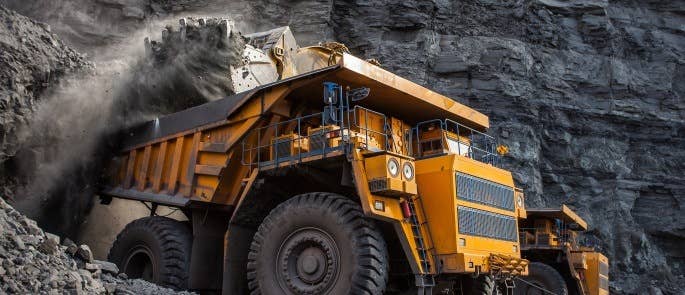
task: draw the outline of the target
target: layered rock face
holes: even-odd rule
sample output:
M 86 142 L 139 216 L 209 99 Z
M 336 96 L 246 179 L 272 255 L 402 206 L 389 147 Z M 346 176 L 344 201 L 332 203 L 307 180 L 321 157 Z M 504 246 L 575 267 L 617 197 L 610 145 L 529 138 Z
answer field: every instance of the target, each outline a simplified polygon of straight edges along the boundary
M 385 68 L 473 107 L 489 115 L 492 127 L 490 132 L 511 148 L 506 158 L 506 168 L 513 171 L 518 185 L 525 189 L 527 206 L 558 206 L 564 202 L 574 208 L 592 226 L 589 235 L 611 259 L 611 290 L 616 293 L 680 293 L 685 287 L 685 174 L 685 1 L 528 0 L 510 1 L 474 0 L 465 1 L 429 0 L 409 2 L 385 0 L 363 1 L 314 0 L 238 1 L 187 0 L 183 1 L 137 0 L 64 1 L 71 6 L 80 3 L 88 8 L 81 18 L 64 16 L 74 12 L 47 13 L 28 1 L 1 0 L 13 8 L 58 26 L 66 39 L 87 52 L 124 37 L 127 31 L 145 26 L 145 20 L 200 14 L 227 14 L 237 20 L 243 31 L 250 32 L 290 24 L 301 46 L 328 39 L 343 42 L 357 55 L 379 60 Z M 90 19 L 102 19 L 100 26 L 79 26 L 78 21 L 88 23 Z
M 6 160 L 13 158 L 20 148 L 18 144 L 18 130 L 28 122 L 36 105 L 50 87 L 58 83 L 59 79 L 64 76 L 78 71 L 90 69 L 91 65 L 82 55 L 65 45 L 57 36 L 52 33 L 49 24 L 39 23 L 0 6 L 0 19 L 2 23 L 0 27 L 0 161 L 4 163 L 4 167 L 0 167 L 0 173 L 4 179 L 11 174 L 6 170 L 15 170 L 11 167 L 22 164 Z M 2 192 L 6 195 L 12 192 Z

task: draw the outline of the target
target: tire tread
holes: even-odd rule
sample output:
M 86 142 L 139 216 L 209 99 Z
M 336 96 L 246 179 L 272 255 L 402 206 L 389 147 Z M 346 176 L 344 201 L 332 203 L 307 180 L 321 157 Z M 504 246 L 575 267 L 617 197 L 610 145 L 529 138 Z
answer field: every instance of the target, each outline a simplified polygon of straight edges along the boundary
M 184 290 L 188 288 L 190 252 L 192 248 L 192 233 L 188 225 L 184 223 L 170 218 L 158 216 L 151 216 L 138 219 L 128 224 L 117 236 L 108 254 L 108 260 L 114 262 L 121 268 L 123 256 L 126 250 L 124 243 L 128 235 L 135 231 L 141 231 L 148 232 L 159 243 L 161 260 L 158 265 L 161 266 L 160 281 L 156 283 L 169 288 L 177 290 Z
M 353 277 L 349 292 L 351 294 L 383 294 L 388 281 L 388 258 L 387 247 L 380 232 L 372 221 L 364 217 L 359 205 L 350 199 L 333 193 L 317 192 L 298 195 L 280 204 L 270 212 L 269 216 L 264 219 L 251 243 L 247 266 L 248 286 L 252 294 L 261 294 L 262 290 L 256 275 L 258 266 L 257 258 L 263 242 L 263 235 L 275 226 L 271 217 L 289 213 L 301 206 L 317 206 L 323 208 L 343 221 L 342 226 L 348 227 L 353 236 L 354 250 L 358 263 L 358 268 Z

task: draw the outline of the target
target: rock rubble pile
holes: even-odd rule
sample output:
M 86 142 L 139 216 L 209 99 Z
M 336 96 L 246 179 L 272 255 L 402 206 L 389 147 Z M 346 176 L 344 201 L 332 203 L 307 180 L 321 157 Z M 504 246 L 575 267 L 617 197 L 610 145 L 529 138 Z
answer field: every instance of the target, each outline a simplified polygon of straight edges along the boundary
M 115 264 L 108 262 L 93 259 L 93 254 L 87 245 L 77 245 L 69 239 L 62 239 L 55 235 L 45 232 L 37 226 L 36 222 L 24 216 L 0 198 L 0 293 L 19 294 L 23 293 L 44 294 L 192 294 L 187 292 L 178 292 L 158 286 L 142 280 L 128 280 L 125 274 L 121 273 Z

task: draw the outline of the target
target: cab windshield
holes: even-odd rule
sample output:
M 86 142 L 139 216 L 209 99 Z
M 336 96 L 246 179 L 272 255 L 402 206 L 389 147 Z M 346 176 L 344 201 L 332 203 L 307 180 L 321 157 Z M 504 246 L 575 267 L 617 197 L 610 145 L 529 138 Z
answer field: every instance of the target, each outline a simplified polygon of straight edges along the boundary
M 455 154 L 467 157 L 470 157 L 470 145 L 461 141 L 460 141 L 456 138 L 449 136 L 446 137 L 447 140 L 448 148 L 450 152 Z

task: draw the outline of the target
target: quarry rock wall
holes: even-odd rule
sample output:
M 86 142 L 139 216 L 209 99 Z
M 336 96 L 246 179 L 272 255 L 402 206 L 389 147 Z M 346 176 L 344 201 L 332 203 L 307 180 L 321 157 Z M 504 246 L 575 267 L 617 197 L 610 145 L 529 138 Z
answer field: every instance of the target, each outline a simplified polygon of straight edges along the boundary
M 529 0 L 505 1 L 479 0 L 457 1 L 440 0 L 402 1 L 381 0 L 367 1 L 307 0 L 239 1 L 187 0 L 183 1 L 143 0 L 54 1 L 52 13 L 35 7 L 39 1 L 0 0 L 3 4 L 51 25 L 65 41 L 83 52 L 92 52 L 126 38 L 126 32 L 146 26 L 147 21 L 192 15 L 223 14 L 233 17 L 243 31 L 248 32 L 290 25 L 301 46 L 325 40 L 343 41 L 356 55 L 378 59 L 384 68 L 455 99 L 489 115 L 492 128 L 489 132 L 510 148 L 505 167 L 514 172 L 516 183 L 525 190 L 527 207 L 570 205 L 591 225 L 587 240 L 593 241 L 610 257 L 612 293 L 654 293 L 681 294 L 685 284 L 685 104 L 685 1 Z M 89 8 L 76 13 L 64 8 L 78 4 Z M 103 20 L 95 26 L 94 19 Z

